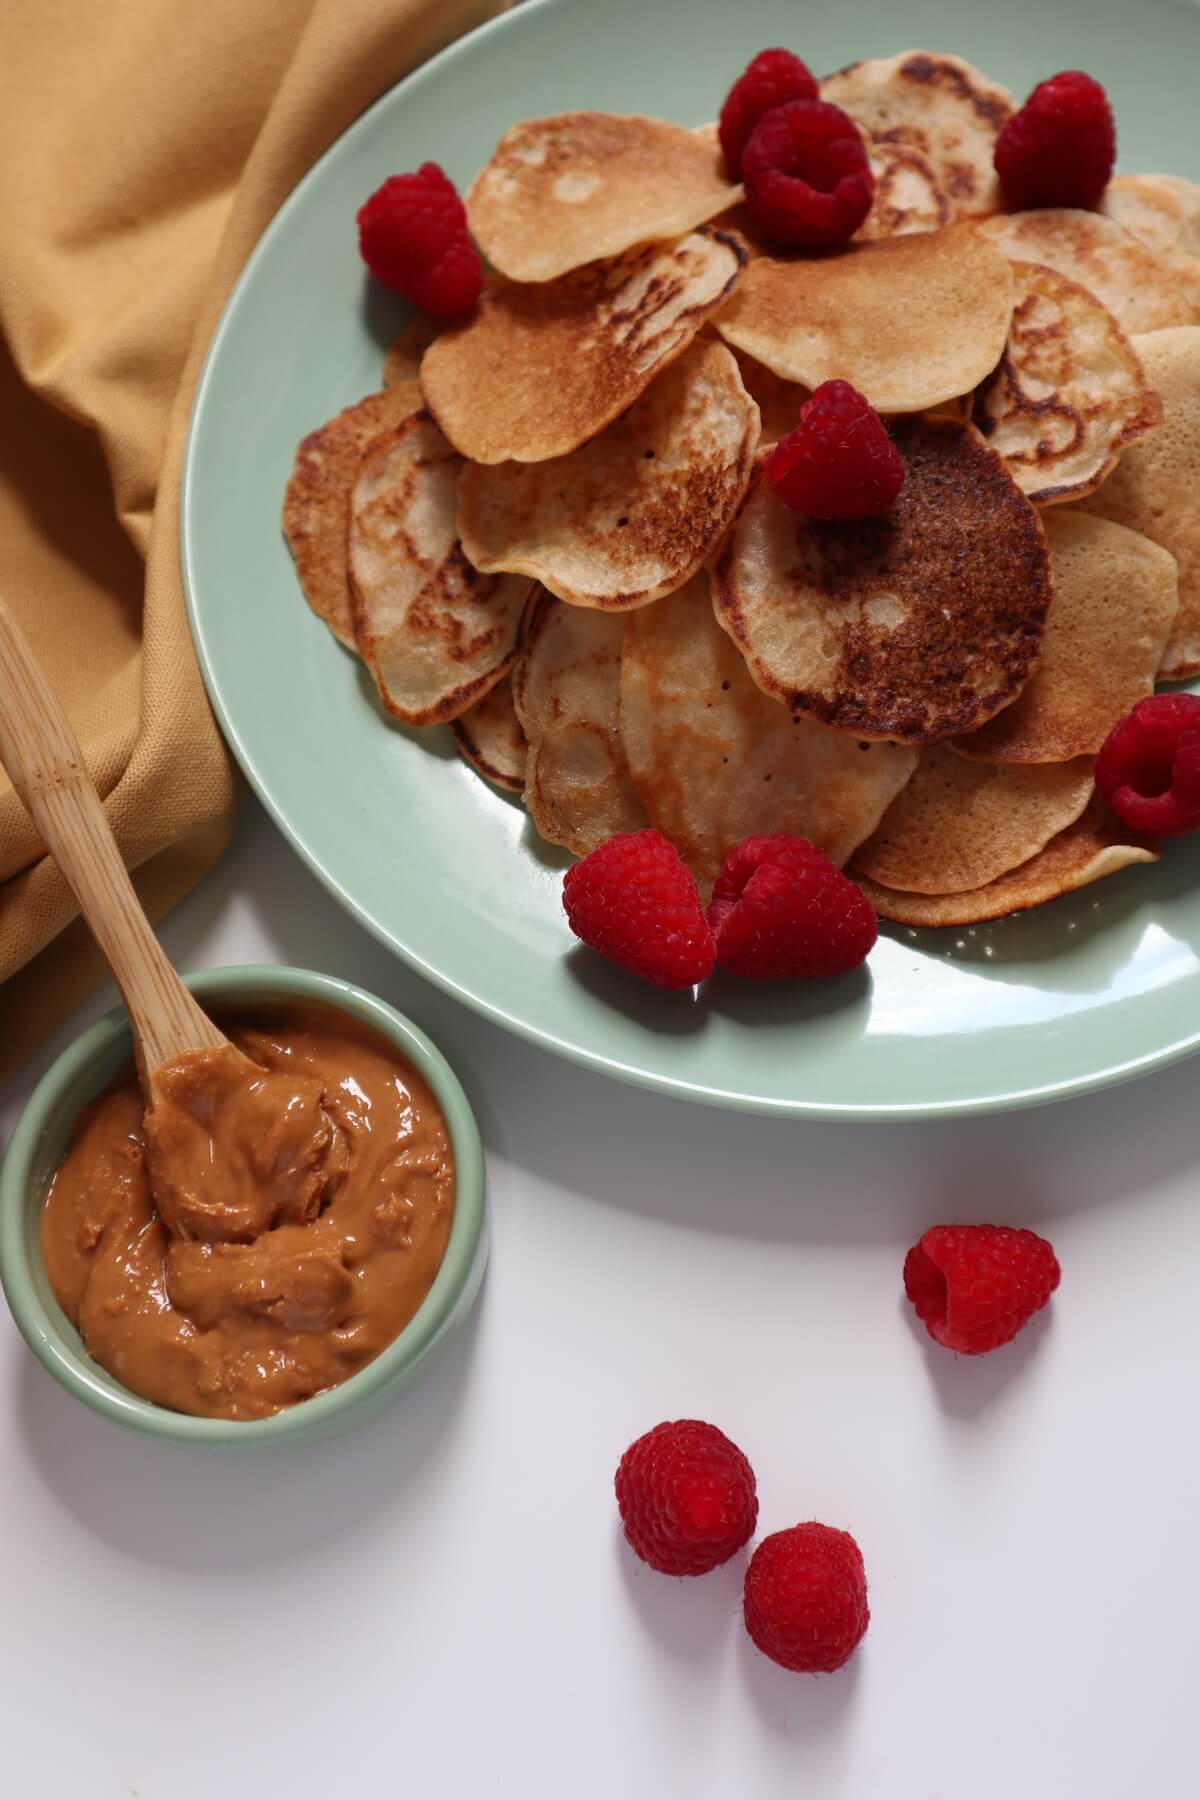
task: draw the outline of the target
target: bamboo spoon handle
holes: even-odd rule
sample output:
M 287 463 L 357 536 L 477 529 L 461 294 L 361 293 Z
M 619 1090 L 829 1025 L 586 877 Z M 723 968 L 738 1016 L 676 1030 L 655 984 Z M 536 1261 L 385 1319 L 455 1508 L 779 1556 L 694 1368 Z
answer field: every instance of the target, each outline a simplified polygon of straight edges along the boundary
M 165 1062 L 191 1049 L 224 1047 L 227 1040 L 196 1003 L 163 951 L 140 905 L 70 725 L 45 676 L 5 604 L 0 599 L 0 759 L 24 805 L 71 888 L 120 989 L 132 1021 L 138 1069 L 148 1099 L 154 1072 Z

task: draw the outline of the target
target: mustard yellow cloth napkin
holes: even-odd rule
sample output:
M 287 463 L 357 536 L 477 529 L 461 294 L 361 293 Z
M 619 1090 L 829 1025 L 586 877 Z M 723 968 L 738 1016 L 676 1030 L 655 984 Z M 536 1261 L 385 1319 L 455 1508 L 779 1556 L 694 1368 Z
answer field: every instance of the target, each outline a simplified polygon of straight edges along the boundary
M 177 545 L 179 481 L 189 407 L 201 360 L 225 297 L 266 223 L 307 168 L 370 101 L 420 61 L 507 4 L 504 0 L 10 0 L 0 10 L 0 588 L 70 713 L 134 882 L 152 918 L 164 914 L 221 853 L 231 828 L 236 785 L 205 698 L 185 619 Z M 17 1066 L 99 980 L 103 968 L 66 888 L 0 771 L 0 1077 Z

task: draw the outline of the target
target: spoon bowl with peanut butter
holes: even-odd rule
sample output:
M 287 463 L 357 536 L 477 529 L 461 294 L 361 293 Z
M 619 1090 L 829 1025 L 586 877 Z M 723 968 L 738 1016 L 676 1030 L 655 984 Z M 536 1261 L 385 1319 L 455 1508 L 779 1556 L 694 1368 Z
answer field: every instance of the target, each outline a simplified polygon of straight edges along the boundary
M 398 1384 L 461 1313 L 477 1286 L 485 1253 L 483 1168 L 477 1130 L 461 1088 L 436 1049 L 410 1023 L 364 992 L 304 971 L 251 971 L 252 1009 L 237 970 L 185 984 L 167 959 L 140 907 L 69 725 L 16 627 L 0 602 L 0 759 L 78 900 L 127 1004 L 67 1051 L 35 1092 L 0 1172 L 0 1277 L 23 1335 L 52 1373 L 102 1412 L 163 1436 L 213 1442 L 282 1441 L 321 1433 Z M 224 1030 L 199 1001 L 210 992 L 228 1007 L 230 991 L 241 997 Z

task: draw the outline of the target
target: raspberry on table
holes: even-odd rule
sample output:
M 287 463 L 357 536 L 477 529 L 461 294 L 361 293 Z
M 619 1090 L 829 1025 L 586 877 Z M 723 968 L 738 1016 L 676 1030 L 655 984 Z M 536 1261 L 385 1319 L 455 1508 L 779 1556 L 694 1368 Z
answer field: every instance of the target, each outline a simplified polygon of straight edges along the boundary
M 846 973 L 863 962 L 878 938 L 878 919 L 860 888 L 807 840 L 784 833 L 749 837 L 729 852 L 715 884 L 708 914 L 719 964 L 736 974 L 754 979 L 809 979 Z
M 569 924 L 576 935 L 607 958 L 663 988 L 684 989 L 702 981 L 712 972 L 715 951 L 695 880 L 672 845 L 655 830 L 614 835 L 567 871 L 563 885 L 563 900 Z
M 661 1423 L 632 1443 L 621 1458 L 615 1477 L 615 1490 L 625 1535 L 635 1553 L 657 1571 L 678 1576 L 703 1574 L 729 1560 L 748 1541 L 754 1530 L 758 1511 L 755 1476 L 743 1452 L 716 1427 L 696 1419 Z
M 788 1670 L 809 1673 L 833 1673 L 847 1662 L 867 1630 L 870 1618 L 863 1558 L 855 1539 L 847 1532 L 813 1521 L 771 1534 L 757 1547 L 747 1571 L 744 1590 L 744 1621 L 750 1637 L 763 1653 Z
M 1187 694 L 1163 694 L 1144 699 L 1110 731 L 1094 764 L 1097 792 L 1123 824 L 1144 835 L 1160 837 L 1185 833 L 1200 827 L 1200 697 Z
M 741 158 L 747 211 L 756 230 L 778 248 L 822 249 L 848 240 L 870 211 L 876 185 L 861 134 L 849 116 L 836 106 L 815 99 L 791 101 L 764 114 L 746 141 Z
M 822 383 L 802 407 L 796 428 L 780 440 L 766 460 L 766 475 L 778 497 L 791 509 L 814 519 L 847 520 L 881 515 L 894 503 L 905 480 L 905 466 L 879 415 L 850 383 L 836 378 Z
M 1097 207 L 1112 174 L 1116 156 L 1116 133 L 1112 110 L 1103 86 L 1082 71 L 1064 71 L 1036 85 L 1023 106 L 1004 124 L 995 143 L 994 164 L 1009 210 L 1055 207 L 1090 209 Z
M 366 201 L 357 214 L 361 255 L 374 277 L 434 318 L 448 320 L 467 316 L 477 303 L 482 281 L 480 257 L 468 233 L 465 208 L 452 182 L 436 163 L 424 163 L 418 171 L 390 177 Z
M 719 116 L 719 136 L 730 179 L 741 179 L 743 149 L 752 131 L 765 113 L 791 100 L 817 100 L 818 83 L 802 60 L 786 49 L 775 48 L 762 51 L 752 60 L 728 92 Z
M 982 1354 L 1008 1343 L 1048 1301 L 1060 1282 L 1060 1267 L 1051 1245 L 1032 1231 L 985 1224 L 936 1226 L 927 1230 L 907 1254 L 903 1275 L 905 1291 L 930 1336 L 943 1347 L 962 1354 Z

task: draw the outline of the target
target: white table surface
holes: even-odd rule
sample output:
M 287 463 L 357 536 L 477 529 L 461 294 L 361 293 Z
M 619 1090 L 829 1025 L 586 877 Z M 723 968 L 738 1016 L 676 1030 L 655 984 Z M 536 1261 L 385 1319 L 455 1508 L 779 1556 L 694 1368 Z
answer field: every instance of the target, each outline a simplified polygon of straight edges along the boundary
M 358 1795 L 594 1800 L 826 1800 L 1195 1800 L 1200 1464 L 1195 1403 L 1200 1222 L 1196 1064 L 1082 1102 L 972 1123 L 860 1128 L 756 1120 L 652 1096 L 548 1058 L 431 990 L 350 922 L 248 802 L 234 851 L 165 925 L 166 946 L 185 969 L 264 959 L 310 965 L 362 982 L 412 1014 L 444 1046 L 476 1104 L 488 1153 L 495 1249 L 478 1312 L 417 1389 L 380 1419 L 329 1443 L 254 1460 L 146 1444 L 82 1410 L 32 1361 L 7 1316 L 0 1325 L 4 1476 L 0 1484 L 0 1791 L 16 1800 L 320 1800 Z M 702 1580 L 670 1581 L 638 1565 L 620 1540 L 610 1482 L 625 1443 L 661 1417 L 711 1418 L 739 1442 L 756 1465 L 763 1532 L 813 1516 L 854 1531 L 867 1559 L 873 1627 L 850 1668 L 831 1678 L 789 1676 L 754 1653 L 739 1621 L 742 1558 Z M 1052 1236 L 1065 1273 L 1053 1307 L 1013 1345 L 981 1361 L 948 1357 L 916 1332 L 900 1297 L 903 1250 L 924 1225 L 949 1217 L 1030 1224 Z M 49 1051 L 0 1097 L 5 1133 Z

